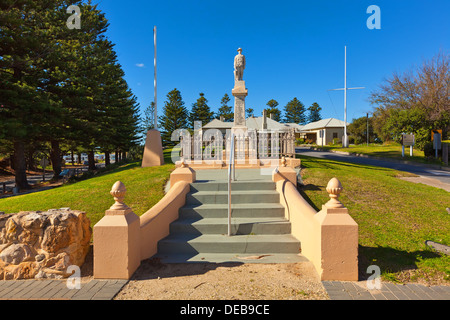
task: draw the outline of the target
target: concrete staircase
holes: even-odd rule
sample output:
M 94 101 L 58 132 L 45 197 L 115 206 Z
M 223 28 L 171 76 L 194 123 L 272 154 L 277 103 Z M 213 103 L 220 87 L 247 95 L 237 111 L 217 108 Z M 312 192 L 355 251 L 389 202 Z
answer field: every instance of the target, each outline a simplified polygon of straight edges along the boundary
M 241 181 L 232 182 L 232 237 L 227 237 L 228 223 L 228 186 L 226 181 L 209 181 L 192 183 L 190 192 L 187 196 L 185 206 L 180 209 L 179 218 L 170 225 L 170 235 L 158 242 L 158 253 L 156 257 L 167 263 L 198 262 L 260 262 L 264 263 L 283 262 L 298 262 L 307 260 L 299 254 L 300 242 L 291 235 L 291 224 L 284 217 L 284 208 L 280 203 L 280 196 L 275 187 L 275 183 L 269 180 Z

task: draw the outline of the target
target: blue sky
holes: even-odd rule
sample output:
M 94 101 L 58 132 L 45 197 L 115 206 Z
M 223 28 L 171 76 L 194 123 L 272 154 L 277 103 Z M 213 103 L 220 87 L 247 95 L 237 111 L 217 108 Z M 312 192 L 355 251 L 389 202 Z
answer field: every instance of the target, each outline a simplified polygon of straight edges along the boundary
M 429 59 L 442 50 L 448 52 L 450 47 L 450 0 L 418 1 L 392 0 L 343 0 L 287 1 L 183 0 L 147 1 L 143 0 L 93 0 L 105 14 L 110 23 L 107 35 L 116 45 L 119 60 L 125 72 L 127 82 L 138 99 L 142 110 L 153 100 L 153 25 L 158 27 L 158 113 L 160 114 L 168 92 L 175 88 L 179 89 L 188 110 L 198 97 L 200 92 L 204 92 L 211 110 L 216 111 L 225 92 L 232 98 L 231 91 L 234 85 L 233 61 L 237 48 L 241 47 L 247 61 L 244 77 L 248 91 L 245 107 L 255 109 L 255 116 L 260 116 L 267 102 L 272 99 L 278 100 L 280 111 L 295 96 L 307 106 L 317 101 L 322 108 L 322 117 L 344 119 L 343 91 L 327 91 L 344 86 L 344 46 L 347 46 L 348 87 L 365 87 L 365 90 L 352 90 L 348 92 L 348 120 L 363 116 L 374 108 L 367 101 L 369 94 L 394 72 L 402 72 L 421 64 L 424 59 Z M 365 23 L 370 16 L 366 11 L 370 5 L 377 5 L 381 10 L 381 30 L 369 30 Z

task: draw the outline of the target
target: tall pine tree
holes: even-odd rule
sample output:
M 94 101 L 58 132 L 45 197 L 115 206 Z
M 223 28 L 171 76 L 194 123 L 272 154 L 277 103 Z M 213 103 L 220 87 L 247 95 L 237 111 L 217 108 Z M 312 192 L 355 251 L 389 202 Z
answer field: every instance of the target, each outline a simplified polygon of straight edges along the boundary
M 317 102 L 314 102 L 308 109 L 309 113 L 308 118 L 309 123 L 318 121 L 322 119 L 320 112 L 322 109 Z
M 221 105 L 219 109 L 218 110 L 218 118 L 223 117 L 225 122 L 233 122 L 234 120 L 234 114 L 232 111 L 232 106 L 227 105 L 230 101 L 228 94 L 225 94 L 221 100 Z
M 192 106 L 191 111 L 189 114 L 189 118 L 188 119 L 190 128 L 194 130 L 194 122 L 197 121 L 201 121 L 202 125 L 203 126 L 212 121 L 214 114 L 210 109 L 208 105 L 208 100 L 204 97 L 204 93 L 200 93 L 200 97 L 197 100 Z
M 306 119 L 305 112 L 306 110 L 304 104 L 295 97 L 290 101 L 288 102 L 284 109 L 284 122 L 287 123 L 305 124 Z
M 279 103 L 276 100 L 272 99 L 265 104 L 270 108 L 268 108 L 266 109 L 266 113 L 269 118 L 272 114 L 272 119 L 279 122 L 281 121 L 281 112 L 277 107 Z
M 170 146 L 176 144 L 171 139 L 172 133 L 177 129 L 186 129 L 188 122 L 188 112 L 184 104 L 180 91 L 175 88 L 167 94 L 167 99 L 164 104 L 163 111 L 163 115 L 159 117 L 159 126 L 161 129 L 161 135 L 162 141 L 165 146 Z

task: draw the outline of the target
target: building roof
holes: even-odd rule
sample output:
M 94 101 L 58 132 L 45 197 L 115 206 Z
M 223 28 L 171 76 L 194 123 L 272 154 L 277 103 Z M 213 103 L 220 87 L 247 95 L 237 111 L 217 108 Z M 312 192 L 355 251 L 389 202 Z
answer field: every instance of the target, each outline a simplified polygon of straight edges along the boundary
M 246 126 L 250 129 L 262 130 L 263 119 L 263 117 L 250 117 L 246 119 Z M 267 130 L 274 130 L 285 131 L 289 130 L 290 127 L 284 124 L 278 122 L 274 120 L 267 117 L 266 119 L 267 121 Z
M 224 122 L 217 119 L 213 119 L 213 120 L 201 128 L 206 129 L 223 129 L 232 128 L 233 126 L 233 122 Z
M 302 131 L 302 130 L 304 126 L 305 125 L 300 125 L 296 123 L 288 123 L 284 124 L 290 127 L 293 128 L 294 128 L 296 132 L 298 132 Z
M 345 126 L 345 122 L 334 118 L 327 118 L 329 119 L 324 119 L 314 122 L 308 124 L 304 126 L 303 125 L 302 131 L 307 131 L 320 129 L 324 128 L 328 128 L 335 127 L 342 128 Z M 349 125 L 349 123 L 346 124 Z
M 293 125 L 297 124 L 283 124 L 269 118 L 266 118 L 267 122 L 267 130 L 273 130 L 286 131 L 293 127 L 297 130 L 299 129 Z M 230 129 L 234 126 L 234 122 L 224 122 L 217 119 L 213 119 L 213 120 L 204 126 L 203 125 L 203 129 Z M 246 119 L 246 125 L 249 129 L 262 130 L 263 117 L 250 117 Z

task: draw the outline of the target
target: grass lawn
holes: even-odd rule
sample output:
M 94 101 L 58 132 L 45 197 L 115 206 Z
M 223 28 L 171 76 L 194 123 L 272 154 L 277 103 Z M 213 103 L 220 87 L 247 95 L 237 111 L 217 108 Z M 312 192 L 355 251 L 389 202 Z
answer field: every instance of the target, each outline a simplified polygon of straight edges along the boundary
M 86 212 L 91 221 L 92 228 L 104 215 L 104 212 L 115 202 L 109 192 L 113 184 L 117 181 L 122 181 L 127 188 L 127 192 L 124 201 L 137 215 L 141 215 L 158 202 L 164 195 L 164 186 L 175 167 L 170 160 L 169 149 L 165 154 L 165 165 L 159 167 L 141 168 L 141 163 L 137 162 L 124 165 L 114 170 L 97 175 L 93 178 L 45 191 L 14 197 L 0 199 L 0 211 L 7 213 L 13 213 L 21 211 L 32 211 L 39 210 L 43 211 L 54 208 L 69 207 L 74 210 L 81 210 Z
M 431 283 L 450 282 L 450 257 L 433 251 L 425 246 L 424 241 L 430 240 L 450 246 L 450 216 L 445 209 L 450 206 L 450 192 L 422 184 L 411 183 L 397 178 L 399 176 L 407 176 L 411 174 L 388 169 L 312 158 L 302 157 L 302 175 L 305 185 L 300 191 L 318 211 L 329 199 L 325 189 L 328 182 L 332 177 L 337 177 L 345 188 L 340 199 L 349 210 L 350 214 L 359 225 L 359 249 L 360 277 L 367 277 L 366 270 L 369 265 L 378 265 L 381 269 L 384 280 L 401 281 L 416 281 L 420 279 Z
M 424 156 L 424 152 L 417 149 L 413 147 L 413 155 L 414 156 L 410 157 L 410 150 L 409 146 L 405 147 L 405 157 L 402 157 L 402 146 L 397 143 L 388 143 L 384 144 L 369 144 L 369 147 L 365 144 L 355 145 L 351 145 L 347 148 L 342 148 L 342 146 L 317 146 L 324 149 L 340 151 L 366 155 L 378 157 L 393 158 L 394 159 L 411 161 L 429 164 L 434 164 L 443 165 L 443 162 L 437 159 L 432 158 L 428 159 Z

